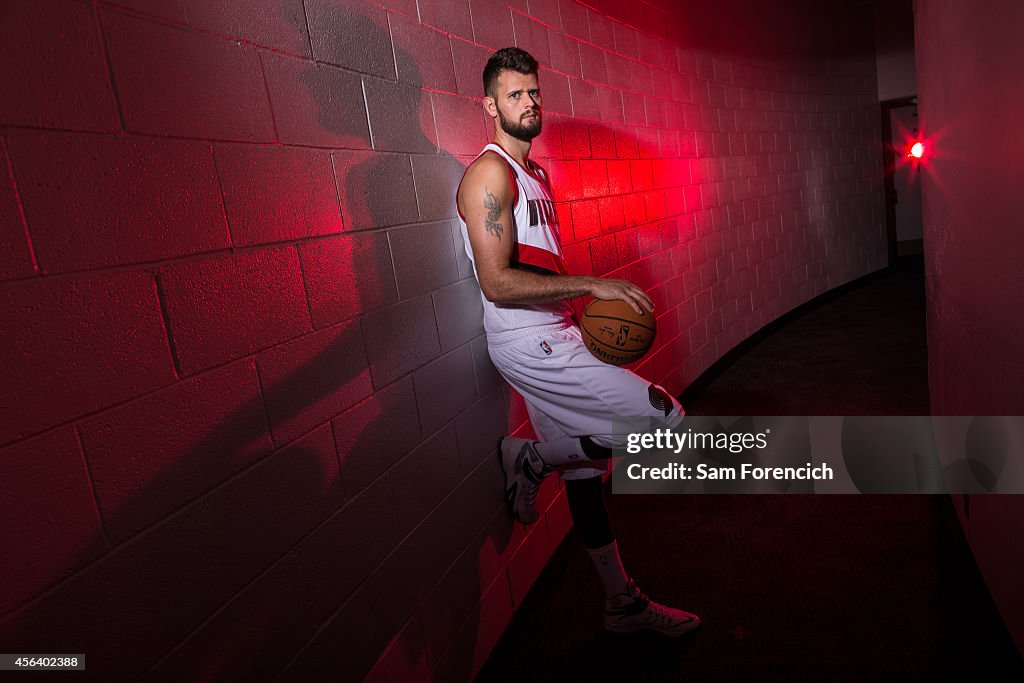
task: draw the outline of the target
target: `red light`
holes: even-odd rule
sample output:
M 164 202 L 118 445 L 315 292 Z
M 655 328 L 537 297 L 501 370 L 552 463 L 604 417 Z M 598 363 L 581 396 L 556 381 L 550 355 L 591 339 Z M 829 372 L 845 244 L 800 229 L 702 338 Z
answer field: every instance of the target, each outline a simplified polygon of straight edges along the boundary
M 909 157 L 913 157 L 918 159 L 922 158 L 924 151 L 924 147 L 921 142 L 917 142 L 911 147 L 910 151 L 907 156 Z

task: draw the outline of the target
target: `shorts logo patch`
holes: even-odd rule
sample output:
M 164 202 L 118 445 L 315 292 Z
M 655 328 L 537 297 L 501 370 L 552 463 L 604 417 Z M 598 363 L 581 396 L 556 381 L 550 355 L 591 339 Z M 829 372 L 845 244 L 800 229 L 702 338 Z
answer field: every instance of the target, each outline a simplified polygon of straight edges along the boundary
M 540 342 L 540 346 L 546 355 L 552 355 L 552 349 L 546 341 Z
M 648 387 L 649 401 L 656 410 L 663 412 L 665 416 L 669 415 L 672 409 L 672 402 L 669 396 L 653 384 Z

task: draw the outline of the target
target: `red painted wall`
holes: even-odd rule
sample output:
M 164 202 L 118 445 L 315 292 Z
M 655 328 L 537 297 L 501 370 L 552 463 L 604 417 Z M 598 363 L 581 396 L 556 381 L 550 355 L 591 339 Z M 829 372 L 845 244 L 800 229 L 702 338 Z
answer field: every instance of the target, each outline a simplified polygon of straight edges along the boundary
M 266 677 L 308 681 L 342 670 L 347 680 L 466 679 L 477 670 L 571 522 L 555 479 L 544 487 L 545 518 L 529 528 L 513 526 L 505 514 L 493 451 L 500 436 L 522 425 L 525 411 L 490 366 L 481 329 L 479 295 L 454 222 L 453 190 L 465 164 L 486 142 L 490 126 L 480 107 L 480 72 L 490 50 L 517 42 L 538 56 L 548 118 L 534 155 L 554 177 L 568 261 L 576 272 L 629 277 L 649 289 L 660 313 L 658 345 L 637 370 L 677 392 L 753 331 L 818 294 L 884 266 L 885 252 L 874 63 L 868 15 L 810 15 L 815 3 L 699 3 L 545 0 L 265 0 L 243 3 L 209 0 L 33 0 L 0 5 L 0 380 L 0 499 L 4 555 L 0 639 L 4 652 L 88 652 L 90 676 L 102 681 L 148 674 L 171 681 Z
M 1024 407 L 1024 318 L 1024 235 L 1020 213 L 1020 192 L 1024 175 L 1024 143 L 1018 131 L 1024 96 L 1019 86 L 1024 50 L 1016 30 L 1024 21 L 1024 6 L 1012 0 L 993 0 L 973 6 L 951 1 L 915 3 L 915 15 L 920 121 L 933 152 L 922 176 L 928 319 L 929 374 L 932 412 L 945 415 L 1023 415 Z M 1016 548 L 1024 531 L 1024 503 L 1019 496 L 976 496 L 971 499 L 971 517 L 961 518 L 976 559 L 1018 648 L 1024 653 L 1024 592 L 1020 580 L 1024 567 Z

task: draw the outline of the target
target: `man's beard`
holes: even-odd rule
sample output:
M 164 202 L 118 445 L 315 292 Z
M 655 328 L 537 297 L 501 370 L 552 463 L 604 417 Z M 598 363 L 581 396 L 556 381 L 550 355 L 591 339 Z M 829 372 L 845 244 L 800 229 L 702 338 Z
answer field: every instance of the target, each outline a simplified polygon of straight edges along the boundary
M 534 118 L 523 121 L 514 122 L 506 119 L 499 108 L 498 113 L 499 120 L 502 130 L 509 135 L 524 142 L 529 142 L 540 134 L 542 128 L 541 115 L 537 113 Z

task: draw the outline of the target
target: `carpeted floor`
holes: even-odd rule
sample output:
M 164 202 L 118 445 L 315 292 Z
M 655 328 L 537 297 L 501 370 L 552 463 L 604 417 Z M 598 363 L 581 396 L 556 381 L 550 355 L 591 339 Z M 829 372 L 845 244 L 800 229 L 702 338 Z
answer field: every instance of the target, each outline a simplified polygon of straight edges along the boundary
M 675 641 L 652 635 L 615 636 L 602 631 L 603 594 L 590 560 L 573 532 L 543 572 L 477 679 L 478 683 L 502 681 L 726 681 L 947 680 L 963 676 L 979 680 L 1024 680 L 1024 667 L 978 574 L 949 498 L 938 496 L 639 496 L 607 496 L 624 563 L 640 585 L 652 598 L 700 613 L 705 625 L 694 635 Z M 923 273 L 920 260 L 910 259 L 882 275 L 870 277 L 788 317 L 713 367 L 681 397 L 689 413 L 700 415 L 928 414 Z

